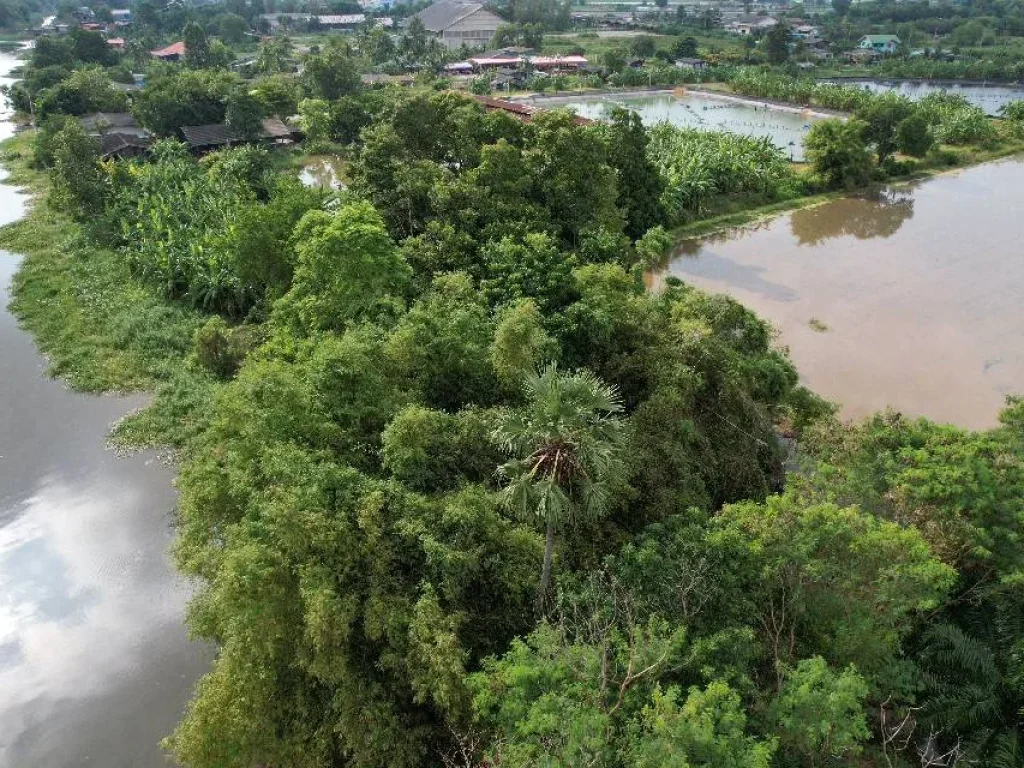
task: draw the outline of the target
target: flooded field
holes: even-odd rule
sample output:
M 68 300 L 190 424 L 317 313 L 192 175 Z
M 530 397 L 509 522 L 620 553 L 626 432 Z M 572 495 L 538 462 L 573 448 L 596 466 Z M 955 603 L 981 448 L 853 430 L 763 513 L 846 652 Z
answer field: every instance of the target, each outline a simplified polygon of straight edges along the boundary
M 311 187 L 316 186 L 334 189 L 342 189 L 346 187 L 345 178 L 346 163 L 343 158 L 336 155 L 311 155 L 306 160 L 299 174 L 299 179 L 306 185 Z
M 889 406 L 903 412 L 974 428 L 992 426 L 1007 393 L 1024 393 L 1024 264 L 1020 254 L 1024 233 L 1024 161 L 1009 159 L 909 186 L 889 187 L 867 197 L 839 200 L 716 237 L 684 243 L 658 278 L 670 274 L 707 290 L 728 293 L 773 323 L 780 331 L 780 343 L 789 348 L 805 385 L 841 404 L 846 417 L 858 417 Z
M 615 106 L 622 106 L 637 112 L 647 126 L 663 121 L 682 126 L 708 130 L 721 130 L 767 138 L 795 160 L 803 160 L 803 140 L 814 121 L 821 118 L 808 110 L 779 108 L 732 97 L 721 97 L 691 92 L 680 95 L 669 93 L 627 96 L 605 95 L 544 102 L 546 106 L 571 108 L 579 115 L 593 119 L 607 119 Z
M 174 572 L 169 559 L 175 498 L 173 472 L 150 451 L 122 458 L 104 446 L 112 422 L 145 402 L 139 397 L 100 397 L 70 392 L 62 382 L 46 378 L 46 362 L 6 308 L 10 280 L 17 267 L 17 256 L 0 251 L 0 496 L 0 766 L 14 768 L 146 768 L 170 765 L 158 745 L 179 720 L 195 680 L 209 666 L 210 650 L 189 640 L 182 621 L 189 588 Z M 0 225 L 21 217 L 24 201 L 14 188 L 0 185 Z M 17 60 L 0 53 L 0 72 L 8 72 Z M 0 121 L 0 139 L 11 135 L 11 123 Z
M 895 91 L 913 100 L 918 100 L 931 93 L 945 91 L 962 96 L 971 103 L 983 109 L 990 115 L 998 115 L 1000 107 L 1012 101 L 1024 99 L 1024 89 L 1007 86 L 997 86 L 969 85 L 954 83 L 941 84 L 937 83 L 912 81 L 856 80 L 842 80 L 843 84 L 856 85 L 875 92 Z

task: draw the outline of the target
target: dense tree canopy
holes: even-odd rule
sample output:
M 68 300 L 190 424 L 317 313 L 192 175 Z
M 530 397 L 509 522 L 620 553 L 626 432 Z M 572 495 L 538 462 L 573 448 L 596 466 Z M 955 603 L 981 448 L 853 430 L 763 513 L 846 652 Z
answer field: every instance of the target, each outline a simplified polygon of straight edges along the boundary
M 641 272 L 672 244 L 666 230 L 739 195 L 771 202 L 803 183 L 778 149 L 753 138 L 644 125 L 635 115 L 618 111 L 608 125 L 586 125 L 555 109 L 522 122 L 452 91 L 365 91 L 347 47 L 333 44 L 306 57 L 301 75 L 290 73 L 288 46 L 266 51 L 263 77 L 249 83 L 218 69 L 158 65 L 131 107 L 144 125 L 165 136 L 181 125 L 226 121 L 242 133 L 273 106 L 295 105 L 310 140 L 346 143 L 352 184 L 340 193 L 306 187 L 257 146 L 235 147 L 197 159 L 172 140 L 158 141 L 149 160 L 98 162 L 97 147 L 64 105 L 93 95 L 99 74 L 45 45 L 37 77 L 64 100 L 39 134 L 35 157 L 51 169 L 49 202 L 99 248 L 114 249 L 131 270 L 132 289 L 199 313 L 182 373 L 200 391 L 168 389 L 181 451 L 178 565 L 198 583 L 188 625 L 218 650 L 168 748 L 184 766 L 548 766 L 760 768 L 911 765 L 923 751 L 954 752 L 979 764 L 1020 768 L 1024 539 L 1024 405 L 1012 400 L 998 429 L 975 433 L 887 414 L 844 426 L 804 387 L 769 326 L 735 301 L 670 279 L 649 292 Z M 887 153 L 977 129 L 961 103 L 944 97 L 915 108 L 857 100 L 865 120 L 817 122 L 807 146 L 822 183 L 840 187 L 867 179 Z M 815 86 L 809 97 L 864 99 Z M 749 87 L 777 87 L 741 72 Z

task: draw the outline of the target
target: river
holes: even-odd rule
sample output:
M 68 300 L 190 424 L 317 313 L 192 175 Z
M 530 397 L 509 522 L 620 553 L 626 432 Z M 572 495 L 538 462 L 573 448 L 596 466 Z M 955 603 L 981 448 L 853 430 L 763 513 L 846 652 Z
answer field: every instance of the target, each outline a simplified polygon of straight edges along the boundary
M 791 353 L 803 382 L 820 394 L 841 404 L 844 417 L 860 417 L 889 406 L 905 413 L 974 428 L 993 426 L 1006 394 L 1024 391 L 1024 260 L 1020 259 L 1024 230 L 1024 161 L 1016 159 L 991 163 L 914 184 L 889 187 L 865 197 L 841 199 L 717 236 L 683 243 L 664 272 L 707 290 L 727 293 L 772 322 Z
M 168 557 L 175 503 L 172 470 L 149 451 L 122 458 L 104 447 L 111 423 L 146 402 L 140 397 L 90 396 L 76 393 L 45 375 L 46 363 L 8 311 L 0 311 L 0 623 L 0 766 L 7 768 L 145 768 L 169 764 L 157 743 L 175 727 L 196 679 L 209 665 L 209 650 L 188 640 L 182 619 L 189 588 L 176 576 Z M 24 200 L 12 187 L 0 186 L 0 224 L 21 217 Z M 0 307 L 6 307 L 8 287 L 18 258 L 0 250 Z M 0 73 L 8 73 L 18 60 L 0 53 Z M 0 139 L 9 136 L 13 127 L 0 121 Z

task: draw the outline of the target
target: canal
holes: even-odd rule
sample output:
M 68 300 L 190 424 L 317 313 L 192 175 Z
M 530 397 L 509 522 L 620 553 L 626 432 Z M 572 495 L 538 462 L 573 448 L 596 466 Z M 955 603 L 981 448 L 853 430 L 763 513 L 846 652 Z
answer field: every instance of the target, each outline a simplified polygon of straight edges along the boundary
M 189 641 L 181 619 L 190 590 L 175 574 L 169 559 L 175 501 L 172 470 L 149 451 L 122 458 L 104 446 L 112 422 L 146 403 L 142 397 L 85 396 L 46 376 L 46 363 L 5 307 L 18 257 L 0 250 L 0 409 L 0 766 L 15 768 L 145 768 L 169 764 L 158 744 L 179 719 L 196 679 L 209 664 L 210 650 Z M 21 217 L 25 201 L 12 187 L 0 186 L 0 224 Z M 0 54 L 0 84 L 17 63 L 11 54 Z M 0 139 L 13 132 L 4 113 Z
M 841 199 L 702 240 L 684 242 L 655 280 L 671 275 L 710 291 L 727 293 L 773 323 L 779 332 L 779 343 L 788 347 L 805 385 L 841 405 L 845 417 L 859 417 L 890 406 L 904 413 L 975 428 L 993 426 L 1006 395 L 1024 391 L 1024 261 L 1020 254 L 1024 234 L 1024 161 L 1016 159 L 992 163 L 914 184 L 884 188 L 866 196 Z

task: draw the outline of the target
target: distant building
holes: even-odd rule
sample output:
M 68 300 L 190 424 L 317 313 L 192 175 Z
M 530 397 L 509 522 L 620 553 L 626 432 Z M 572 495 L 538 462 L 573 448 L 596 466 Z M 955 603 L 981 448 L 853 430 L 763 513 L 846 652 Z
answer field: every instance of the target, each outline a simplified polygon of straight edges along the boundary
M 413 16 L 422 22 L 427 31 L 433 34 L 449 49 L 457 49 L 464 45 L 471 47 L 486 45 L 494 36 L 499 26 L 505 23 L 502 18 L 487 10 L 481 3 L 462 0 L 440 0 Z
M 861 38 L 858 44 L 858 48 L 864 50 L 872 50 L 877 53 L 882 54 L 890 54 L 895 53 L 901 43 L 899 36 L 888 34 L 883 34 L 879 35 L 866 35 Z
M 726 25 L 726 30 L 741 35 L 750 35 L 769 30 L 778 24 L 778 20 L 773 17 L 768 16 L 766 17 L 753 17 L 741 18 Z
M 163 48 L 151 51 L 150 53 L 152 57 L 166 61 L 176 62 L 183 59 L 186 54 L 184 41 L 179 41 Z
M 132 20 L 132 14 L 130 9 L 112 9 L 111 14 L 114 24 L 120 26 L 125 26 L 131 24 Z
M 326 30 L 335 30 L 354 29 L 367 20 L 365 14 L 329 14 L 327 15 L 320 15 L 315 17 L 320 27 Z
M 114 49 L 119 50 L 123 50 L 126 44 L 124 39 L 119 37 L 109 38 L 106 41 L 109 46 Z
M 683 69 L 688 69 L 696 71 L 703 71 L 708 67 L 707 62 L 699 58 L 680 58 L 675 60 L 675 67 Z

